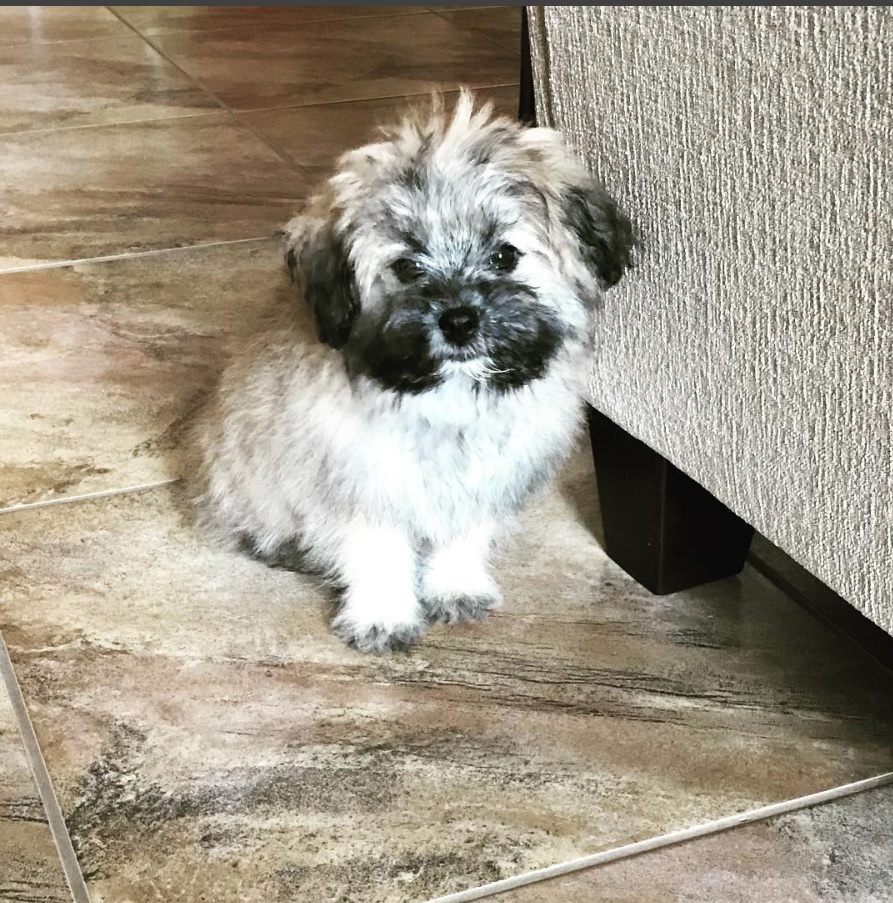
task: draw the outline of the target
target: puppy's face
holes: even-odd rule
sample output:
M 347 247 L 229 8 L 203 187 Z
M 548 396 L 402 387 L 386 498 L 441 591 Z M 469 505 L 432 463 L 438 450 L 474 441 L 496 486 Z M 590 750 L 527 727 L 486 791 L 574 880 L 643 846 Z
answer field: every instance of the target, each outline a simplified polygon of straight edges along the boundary
M 471 96 L 463 95 L 451 119 L 436 111 L 425 119 L 403 122 L 382 141 L 345 154 L 325 193 L 312 201 L 307 212 L 290 223 L 286 234 L 287 260 L 315 314 L 320 340 L 342 351 L 350 374 L 370 378 L 382 387 L 410 393 L 425 391 L 452 378 L 471 378 L 492 391 L 505 392 L 540 378 L 566 342 L 579 342 L 601 291 L 618 280 L 628 263 L 631 240 L 629 224 L 569 154 L 555 131 L 524 128 L 506 119 L 493 119 L 487 110 L 475 112 Z

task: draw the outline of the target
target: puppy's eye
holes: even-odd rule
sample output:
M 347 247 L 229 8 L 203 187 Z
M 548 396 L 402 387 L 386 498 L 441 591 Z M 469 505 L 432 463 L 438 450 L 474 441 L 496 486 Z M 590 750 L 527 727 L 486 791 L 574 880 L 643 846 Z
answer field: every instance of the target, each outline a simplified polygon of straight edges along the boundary
M 425 271 L 419 262 L 411 258 L 406 257 L 396 260 L 392 265 L 392 269 L 398 280 L 403 284 L 408 284 L 418 280 L 424 275 Z
M 520 255 L 517 249 L 509 244 L 502 244 L 491 254 L 488 261 L 491 267 L 497 271 L 503 273 L 507 273 L 511 272 L 515 269 Z

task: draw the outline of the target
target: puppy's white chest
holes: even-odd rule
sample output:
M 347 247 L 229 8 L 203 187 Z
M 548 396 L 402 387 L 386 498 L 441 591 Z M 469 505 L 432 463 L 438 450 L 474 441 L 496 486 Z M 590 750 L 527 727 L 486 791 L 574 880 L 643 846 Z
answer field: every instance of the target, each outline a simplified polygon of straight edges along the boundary
M 573 428 L 574 408 L 564 403 L 553 408 L 543 420 L 542 405 L 520 395 L 502 399 L 473 392 L 469 387 L 448 387 L 406 401 L 373 429 L 368 450 L 376 462 L 376 484 L 380 502 L 386 503 L 400 519 L 411 524 L 415 532 L 433 539 L 461 531 L 482 518 L 496 517 L 517 507 L 532 487 L 551 472 L 552 461 L 562 454 Z

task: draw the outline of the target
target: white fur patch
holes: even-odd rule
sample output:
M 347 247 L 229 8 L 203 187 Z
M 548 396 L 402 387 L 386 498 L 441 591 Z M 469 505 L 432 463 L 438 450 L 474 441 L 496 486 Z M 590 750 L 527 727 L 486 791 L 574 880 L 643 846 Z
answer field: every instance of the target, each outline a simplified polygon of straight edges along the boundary
M 422 597 L 427 600 L 439 600 L 445 602 L 466 598 L 484 598 L 492 600 L 491 608 L 501 600 L 500 591 L 488 568 L 488 560 L 494 532 L 494 527 L 490 523 L 482 525 L 434 552 L 428 560 L 423 573 L 422 586 Z
M 415 590 L 415 557 L 408 539 L 396 528 L 358 523 L 349 525 L 342 538 L 338 564 L 339 573 L 346 586 L 333 626 L 351 636 L 362 637 L 376 631 L 391 635 L 402 631 L 417 632 L 424 617 Z

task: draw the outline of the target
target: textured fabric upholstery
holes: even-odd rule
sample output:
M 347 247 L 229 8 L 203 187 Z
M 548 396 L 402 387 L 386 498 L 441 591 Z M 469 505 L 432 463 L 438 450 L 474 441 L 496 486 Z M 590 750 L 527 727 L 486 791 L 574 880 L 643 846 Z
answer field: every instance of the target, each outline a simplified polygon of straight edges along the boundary
M 598 321 L 590 387 L 592 404 L 679 467 L 888 632 L 893 633 L 893 451 L 890 438 L 893 370 L 893 11 L 882 7 L 563 7 L 530 7 L 532 50 L 539 122 L 559 128 L 632 217 L 641 237 L 637 270 L 610 292 Z

